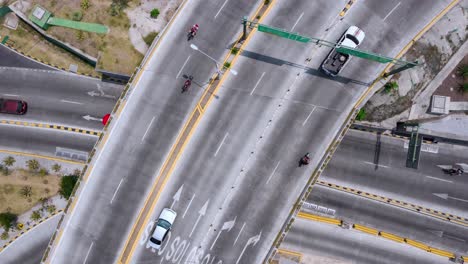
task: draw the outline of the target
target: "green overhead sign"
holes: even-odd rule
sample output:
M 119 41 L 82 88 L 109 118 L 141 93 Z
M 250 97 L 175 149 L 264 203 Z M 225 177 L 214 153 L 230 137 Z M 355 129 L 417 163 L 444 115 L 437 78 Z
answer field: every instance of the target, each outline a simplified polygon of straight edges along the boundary
M 348 54 L 353 56 L 362 58 L 375 61 L 382 63 L 388 63 L 393 61 L 394 59 L 377 54 L 360 50 L 349 48 L 345 46 L 341 46 L 336 49 L 336 51 L 341 53 Z
M 260 24 L 258 26 L 258 31 L 276 35 L 283 38 L 294 40 L 300 42 L 306 43 L 310 41 L 310 38 L 305 36 L 300 35 L 296 33 L 290 32 L 280 29 Z

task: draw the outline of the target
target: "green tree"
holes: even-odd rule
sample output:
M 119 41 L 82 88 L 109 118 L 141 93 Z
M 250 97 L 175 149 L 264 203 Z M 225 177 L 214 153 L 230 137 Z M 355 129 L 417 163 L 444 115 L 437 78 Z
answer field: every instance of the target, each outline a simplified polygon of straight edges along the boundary
M 27 197 L 31 197 L 32 191 L 32 187 L 30 186 L 23 186 L 19 191 L 20 195 L 21 195 L 26 198 Z
M 49 173 L 47 169 L 45 168 L 41 168 L 39 171 L 39 175 L 44 176 L 48 175 Z
M 466 78 L 468 78 L 468 64 L 464 64 L 466 65 L 462 65 L 458 67 L 458 73 L 461 77 Z
M 73 12 L 72 16 L 72 20 L 76 21 L 80 21 L 82 20 L 82 16 L 83 16 L 81 11 L 77 11 Z
M 34 159 L 33 159 L 26 161 L 28 169 L 32 172 L 37 172 L 40 167 L 40 165 L 38 161 Z
M 61 170 L 61 165 L 60 165 L 57 163 L 56 163 L 52 166 L 52 170 L 57 173 Z
M 150 13 L 151 18 L 157 19 L 156 18 L 158 17 L 160 13 L 159 9 L 155 8 L 156 9 L 152 9 Z
M 398 83 L 394 81 L 389 81 L 391 82 L 387 82 L 384 87 L 384 91 L 387 93 L 389 93 L 395 90 L 395 91 L 398 90 L 399 87 Z
M 6 157 L 5 157 L 3 161 L 4 165 L 8 167 L 9 167 L 13 166 L 16 161 L 14 157 L 10 156 Z
M 63 176 L 61 179 L 59 192 L 64 198 L 69 199 L 73 191 L 73 189 L 76 184 L 78 180 L 78 176 L 74 175 L 70 175 L 66 176 Z
M 89 0 L 82 0 L 80 5 L 83 10 L 87 10 L 90 6 Z
M 7 231 L 11 228 L 16 221 L 17 219 L 17 215 L 14 214 L 9 212 L 4 212 L 6 213 L 0 213 L 0 225 Z
M 33 211 L 30 217 L 31 220 L 36 221 L 41 219 L 41 216 L 40 211 L 36 210 L 37 211 Z
M 460 86 L 460 90 L 463 94 L 464 93 L 468 92 L 468 83 L 464 82 L 466 83 L 464 83 L 461 85 Z

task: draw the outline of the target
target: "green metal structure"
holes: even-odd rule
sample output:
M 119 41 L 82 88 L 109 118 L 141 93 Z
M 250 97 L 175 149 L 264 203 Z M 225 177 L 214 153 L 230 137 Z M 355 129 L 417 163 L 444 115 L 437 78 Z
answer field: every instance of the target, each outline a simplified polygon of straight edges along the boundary
M 108 32 L 108 28 L 104 25 L 93 23 L 81 22 L 75 21 L 54 17 L 53 18 L 53 14 L 44 8 L 38 5 L 36 5 L 33 10 L 29 15 L 29 19 L 34 23 L 46 31 L 50 26 L 58 26 L 70 28 L 82 31 L 86 31 L 101 34 L 105 34 Z
M 337 52 L 347 54 L 369 60 L 375 61 L 381 63 L 391 63 L 403 66 L 388 73 L 387 72 L 387 76 L 413 67 L 418 65 L 418 61 L 410 62 L 399 59 L 393 58 L 363 50 L 355 49 L 344 46 L 342 46 L 337 43 L 324 40 L 317 38 L 305 36 L 279 28 L 277 28 L 250 21 L 245 17 L 244 17 L 242 21 L 244 28 L 244 37 L 246 34 L 247 25 L 252 28 L 257 27 L 258 31 L 267 33 L 275 35 L 280 37 L 289 39 L 304 43 L 309 43 L 311 42 L 317 45 L 322 45 L 333 48 L 336 48 Z

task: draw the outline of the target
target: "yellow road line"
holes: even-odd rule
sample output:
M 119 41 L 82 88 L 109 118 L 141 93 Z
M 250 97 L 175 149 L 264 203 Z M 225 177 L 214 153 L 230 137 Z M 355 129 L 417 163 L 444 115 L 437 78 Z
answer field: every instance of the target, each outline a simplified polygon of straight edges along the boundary
M 60 162 L 69 163 L 73 164 L 84 165 L 85 163 L 86 162 L 82 162 L 64 159 L 55 157 L 42 155 L 29 153 L 23 152 L 13 151 L 0 149 L 0 153 L 5 153 L 13 155 L 24 156 L 52 160 Z
M 364 233 L 382 237 L 389 240 L 399 243 L 405 243 L 416 248 L 424 250 L 424 251 L 448 258 L 455 258 L 455 254 L 449 251 L 431 247 L 421 242 L 402 237 L 388 232 L 380 231 L 376 229 L 359 224 L 352 224 L 353 228 Z M 311 214 L 305 213 L 301 211 L 298 214 L 299 217 L 317 222 L 332 224 L 330 220 L 336 220 L 342 223 L 343 221 L 339 219 L 332 218 Z M 346 228 L 341 230 L 347 230 Z
M 342 191 L 370 199 L 376 201 L 381 202 L 406 209 L 411 211 L 420 213 L 434 217 L 444 221 L 448 221 L 452 223 L 468 227 L 468 219 L 462 217 L 428 208 L 398 200 L 382 196 L 352 188 L 335 184 L 329 183 L 322 181 L 317 181 L 316 184 L 326 187 Z
M 455 257 L 454 253 L 448 251 L 435 248 L 430 247 L 429 251 L 428 252 L 441 256 L 449 258 L 455 258 Z
M 401 243 L 405 242 L 404 238 L 393 234 L 391 233 L 381 231 L 380 230 L 379 235 L 390 240 L 392 240 L 396 242 Z
M 149 220 L 151 211 L 153 211 L 161 193 L 164 189 L 164 187 L 176 164 L 183 150 L 193 134 L 198 123 L 201 119 L 202 112 L 198 108 L 199 102 L 193 111 L 190 117 L 179 134 L 166 159 L 158 175 L 156 180 L 151 189 L 150 195 L 147 198 L 143 207 L 140 211 L 139 215 L 132 228 L 126 242 L 123 250 L 119 257 L 119 263 L 128 263 L 131 259 L 138 243 L 137 240 L 140 236 Z M 214 92 L 210 94 L 210 97 L 205 105 L 205 109 L 207 108 L 216 91 L 220 88 L 223 81 L 227 74 L 223 74 L 215 88 Z M 165 176 L 157 192 L 155 193 L 157 185 L 158 186 L 163 175 Z M 148 212 L 142 221 L 141 217 L 146 210 Z M 152 201 L 151 207 L 147 207 L 150 201 Z M 181 144 L 177 153 L 175 151 L 179 145 Z M 134 236 L 136 228 L 138 228 L 137 234 Z M 246 40 L 243 45 L 244 46 L 249 42 Z M 171 161 L 172 162 L 168 170 L 167 167 Z M 229 53 L 226 56 L 228 59 L 231 54 Z M 205 92 L 207 95 L 207 91 L 211 89 L 209 87 Z M 204 96 L 202 96 L 200 101 L 204 100 Z M 268 12 L 270 7 L 266 8 Z M 180 140 L 184 138 L 184 142 Z M 133 239 L 133 243 L 129 242 Z M 124 254 L 129 250 L 128 254 Z M 195 116 L 196 112 L 199 115 Z M 257 11 L 261 9 L 258 7 Z M 274 3 L 270 3 L 271 6 Z M 236 56 L 239 56 L 239 52 Z M 187 127 L 190 125 L 191 123 L 191 127 Z M 210 86 L 214 83 L 213 81 Z
M 299 252 L 285 249 L 278 249 L 278 253 L 280 254 L 287 255 L 298 258 L 298 261 L 301 262 L 302 260 L 303 254 Z
M 379 235 L 379 231 L 378 230 L 373 228 L 367 227 L 363 225 L 358 224 L 354 224 L 353 227 L 353 228 L 362 232 L 364 232 L 373 235 L 377 236 Z
M 2 119 L 1 121 L 0 119 L 0 124 L 5 124 L 21 126 L 30 127 L 46 128 L 53 129 L 63 130 L 71 132 L 79 133 L 96 136 L 100 136 L 101 132 L 92 130 L 89 130 L 73 127 L 64 126 L 60 125 L 50 124 L 31 122 L 22 121 L 14 120 L 10 120 Z
M 303 212 L 299 212 L 297 216 L 301 218 L 302 218 L 315 221 L 322 222 L 335 225 L 341 225 L 342 223 L 343 222 L 339 219 L 332 218 L 316 215 Z

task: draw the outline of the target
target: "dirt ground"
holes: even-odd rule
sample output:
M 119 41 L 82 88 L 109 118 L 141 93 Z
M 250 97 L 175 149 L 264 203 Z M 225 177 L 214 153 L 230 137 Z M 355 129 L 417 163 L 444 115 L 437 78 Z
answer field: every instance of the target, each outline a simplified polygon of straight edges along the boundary
M 465 56 L 461 62 L 457 66 L 447 77 L 437 89 L 434 93 L 434 95 L 438 95 L 449 96 L 451 97 L 450 101 L 468 101 L 468 92 L 463 93 L 459 90 L 459 86 L 463 83 L 463 79 L 457 72 L 457 68 L 462 65 L 468 65 L 468 56 Z
M 15 214 L 20 214 L 25 212 L 38 203 L 40 199 L 45 197 L 49 198 L 57 194 L 59 190 L 60 177 L 56 175 L 50 174 L 45 176 L 35 175 L 23 169 L 12 169 L 8 176 L 0 175 L 0 212 L 4 212 L 9 211 Z M 31 197 L 25 197 L 20 194 L 21 189 L 26 186 L 31 186 Z

